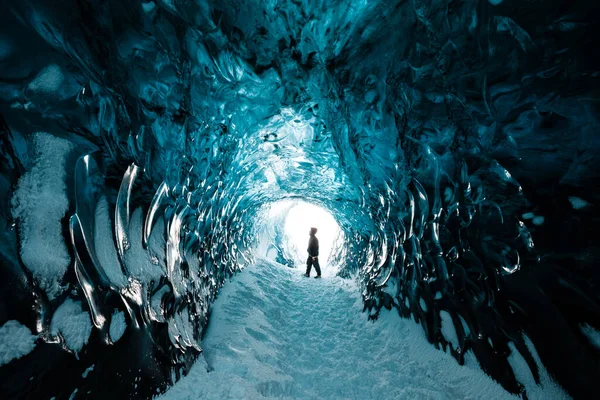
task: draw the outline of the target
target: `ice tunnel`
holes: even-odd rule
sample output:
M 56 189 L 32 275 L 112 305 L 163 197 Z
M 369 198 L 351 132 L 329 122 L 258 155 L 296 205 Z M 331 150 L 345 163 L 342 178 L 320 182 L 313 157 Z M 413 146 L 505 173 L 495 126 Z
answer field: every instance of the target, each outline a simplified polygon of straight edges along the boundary
M 246 391 L 231 391 L 240 376 L 228 381 L 228 398 L 432 398 L 465 398 L 467 394 L 438 382 L 456 380 L 469 367 L 507 398 L 589 398 L 600 377 L 600 249 L 597 239 L 600 197 L 600 2 L 580 0 L 388 0 L 217 0 L 4 0 L 0 12 L 0 385 L 0 397 L 8 399 L 150 398 L 178 393 L 194 367 L 206 373 L 184 398 L 225 398 L 208 391 L 223 375 L 217 350 L 228 340 L 231 363 L 262 350 L 256 364 L 243 373 L 264 373 L 265 380 Z M 333 355 L 335 368 L 309 379 L 324 392 L 303 392 L 293 372 L 275 383 L 269 371 L 283 368 L 279 355 L 297 344 L 295 328 L 352 343 Z M 301 279 L 306 256 L 307 226 L 318 225 L 324 280 Z M 306 373 L 329 353 L 307 345 L 288 358 Z M 277 321 L 243 329 L 242 351 L 232 334 L 269 306 Z M 453 359 L 421 374 L 416 362 L 424 354 Z M 319 305 L 297 322 L 285 320 L 305 304 L 301 296 Z M 420 340 L 414 362 L 394 351 Z M 470 398 L 501 398 L 473 387 Z M 282 338 L 275 345 L 265 345 L 267 334 Z M 344 359 L 354 375 L 341 375 Z M 353 303 L 348 287 L 361 301 Z

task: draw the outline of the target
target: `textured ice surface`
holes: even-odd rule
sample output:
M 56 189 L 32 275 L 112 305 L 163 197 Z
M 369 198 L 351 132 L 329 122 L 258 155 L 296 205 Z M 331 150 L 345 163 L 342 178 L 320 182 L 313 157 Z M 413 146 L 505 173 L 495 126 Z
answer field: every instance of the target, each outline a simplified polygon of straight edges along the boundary
M 15 359 L 20 358 L 30 353 L 34 349 L 35 345 L 36 336 L 32 334 L 30 329 L 24 326 L 17 321 L 11 320 L 0 326 L 0 366 L 6 364 Z
M 26 267 L 30 270 L 41 288 L 47 293 L 48 297 L 53 298 L 60 294 L 63 289 L 60 282 L 68 267 L 71 260 L 63 239 L 62 219 L 65 218 L 69 203 L 66 192 L 66 157 L 72 148 L 72 144 L 66 140 L 57 138 L 47 133 L 39 132 L 33 137 L 34 155 L 31 168 L 20 178 L 12 199 L 13 211 L 13 217 L 20 221 L 19 229 L 21 244 L 21 258 Z
M 0 222 L 0 323 L 15 319 L 40 334 L 34 352 L 18 360 L 16 372 L 0 367 L 0 381 L 12 382 L 1 390 L 9 397 L 67 397 L 73 394 L 98 398 L 149 397 L 178 380 L 192 366 L 209 319 L 209 308 L 225 281 L 262 253 L 293 267 L 295 250 L 284 233 L 285 213 L 269 219 L 273 205 L 305 201 L 328 211 L 341 229 L 329 261 L 339 276 L 355 279 L 369 319 L 374 320 L 390 311 L 418 323 L 431 347 L 447 351 L 461 365 L 476 366 L 499 382 L 508 393 L 530 395 L 520 380 L 544 383 L 536 357 L 568 392 L 579 398 L 596 389 L 600 356 L 580 327 L 600 330 L 598 222 L 600 156 L 598 63 L 600 2 L 594 1 L 377 1 L 331 0 L 297 1 L 220 0 L 176 1 L 23 0 L 6 3 L 0 16 Z M 56 344 L 55 325 L 66 309 L 73 318 L 89 313 L 90 340 L 74 358 L 66 336 Z M 110 339 L 115 309 L 127 320 L 127 331 L 116 343 Z M 92 364 L 98 365 L 85 380 L 80 375 Z

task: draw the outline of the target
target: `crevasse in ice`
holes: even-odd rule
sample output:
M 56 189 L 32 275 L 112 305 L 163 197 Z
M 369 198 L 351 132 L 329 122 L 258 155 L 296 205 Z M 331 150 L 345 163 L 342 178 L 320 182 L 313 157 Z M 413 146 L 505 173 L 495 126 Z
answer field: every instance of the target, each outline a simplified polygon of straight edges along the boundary
M 330 262 L 343 266 L 338 274 L 360 280 L 365 310 L 375 319 L 384 306 L 420 323 L 432 345 L 452 353 L 460 364 L 471 350 L 483 370 L 514 394 L 524 391 L 507 360 L 513 350 L 520 352 L 537 380 L 537 368 L 523 335 L 531 339 L 550 373 L 575 397 L 589 391 L 599 373 L 599 355 L 593 339 L 600 328 L 598 248 L 593 235 L 598 222 L 599 155 L 597 21 L 600 6 L 593 2 L 445 1 L 148 1 L 27 1 L 3 3 L 0 32 L 1 219 L 2 297 L 0 323 L 38 337 L 29 355 L 11 359 L 0 370 L 8 396 L 25 393 L 35 397 L 88 392 L 93 382 L 80 377 L 94 359 L 96 380 L 112 383 L 94 389 L 93 396 L 128 393 L 146 397 L 163 390 L 187 371 L 200 350 L 199 342 L 209 317 L 209 306 L 226 279 L 252 260 L 259 243 L 267 236 L 281 263 L 293 262 L 281 240 L 281 214 L 263 230 L 272 203 L 303 199 L 330 211 L 342 230 Z M 443 335 L 449 320 L 453 322 L 455 337 Z M 28 383 L 33 374 L 40 376 L 38 385 Z

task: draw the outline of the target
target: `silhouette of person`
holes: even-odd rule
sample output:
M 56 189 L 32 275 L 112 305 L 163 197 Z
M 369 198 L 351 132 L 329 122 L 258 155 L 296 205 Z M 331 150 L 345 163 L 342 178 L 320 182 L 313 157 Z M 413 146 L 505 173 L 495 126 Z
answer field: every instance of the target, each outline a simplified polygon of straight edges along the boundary
M 307 269 L 305 274 L 306 278 L 310 276 L 311 268 L 313 265 L 318 275 L 314 278 L 321 278 L 321 271 L 318 259 L 319 251 L 319 241 L 315 235 L 317 232 L 317 228 L 311 227 L 309 234 L 310 235 L 307 252 L 308 250 Z

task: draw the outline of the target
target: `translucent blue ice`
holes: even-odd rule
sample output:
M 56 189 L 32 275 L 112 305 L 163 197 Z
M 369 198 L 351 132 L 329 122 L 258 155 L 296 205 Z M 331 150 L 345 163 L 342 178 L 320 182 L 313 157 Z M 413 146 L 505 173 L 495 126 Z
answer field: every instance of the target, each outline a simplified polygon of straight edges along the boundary
M 598 220 L 600 155 L 598 62 L 593 55 L 598 43 L 593 17 L 600 11 L 594 2 L 552 2 L 541 7 L 536 2 L 486 1 L 390 1 L 318 0 L 296 1 L 58 1 L 26 0 L 5 5 L 0 21 L 0 201 L 2 273 L 4 294 L 0 324 L 16 319 L 42 339 L 30 356 L 44 358 L 46 346 L 85 355 L 76 378 L 87 368 L 85 356 L 128 345 L 145 384 L 124 386 L 122 392 L 148 397 L 186 373 L 198 352 L 213 300 L 228 278 L 252 261 L 265 237 L 281 263 L 291 263 L 278 219 L 265 222 L 270 205 L 286 200 L 305 200 L 330 211 L 343 232 L 330 261 L 342 266 L 338 275 L 359 280 L 365 310 L 376 319 L 384 306 L 422 324 L 428 341 L 450 353 L 461 363 L 471 350 L 482 368 L 513 394 L 523 390 L 507 359 L 515 348 L 538 381 L 537 367 L 522 333 L 528 334 L 551 374 L 573 395 L 586 393 L 597 375 L 598 356 L 580 328 L 600 329 L 598 249 L 594 234 Z M 83 340 L 52 318 L 76 303 L 78 320 L 89 313 L 92 330 Z M 51 385 L 33 394 L 48 398 L 63 391 Z M 72 380 L 81 393 L 88 383 Z

